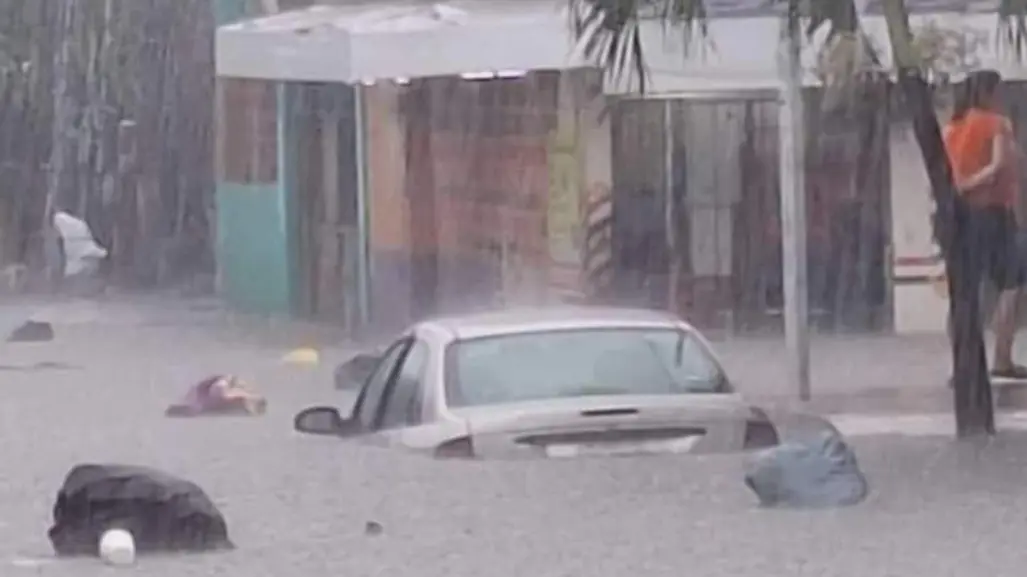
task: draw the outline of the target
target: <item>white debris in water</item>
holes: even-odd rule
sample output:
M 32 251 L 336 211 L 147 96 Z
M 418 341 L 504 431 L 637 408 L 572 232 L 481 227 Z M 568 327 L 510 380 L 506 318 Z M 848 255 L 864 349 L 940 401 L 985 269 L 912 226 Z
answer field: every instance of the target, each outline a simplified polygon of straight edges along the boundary
M 134 539 L 132 535 L 128 531 L 121 529 L 111 529 L 103 533 L 100 541 L 99 550 L 101 558 L 107 563 L 111 565 L 120 566 L 130 565 L 135 562 L 136 551 Z
M 98 244 L 88 224 L 83 220 L 59 210 L 54 216 L 54 226 L 60 235 L 64 245 L 65 265 L 64 276 L 72 276 L 87 270 L 96 262 L 106 257 L 108 253 L 106 249 Z

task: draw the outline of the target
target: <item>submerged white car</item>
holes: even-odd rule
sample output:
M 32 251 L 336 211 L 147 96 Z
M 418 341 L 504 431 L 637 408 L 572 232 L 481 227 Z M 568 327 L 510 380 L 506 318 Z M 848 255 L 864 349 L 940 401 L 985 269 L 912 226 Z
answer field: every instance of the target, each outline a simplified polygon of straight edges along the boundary
M 764 412 L 746 403 L 734 390 L 706 340 L 688 324 L 669 314 L 645 310 L 606 308 L 559 308 L 511 311 L 434 319 L 411 326 L 373 362 L 365 355 L 355 364 L 370 368 L 350 416 L 343 417 L 335 407 L 311 407 L 295 415 L 294 428 L 307 433 L 366 438 L 446 457 L 537 457 L 560 458 L 592 455 L 726 452 L 777 445 L 778 433 Z

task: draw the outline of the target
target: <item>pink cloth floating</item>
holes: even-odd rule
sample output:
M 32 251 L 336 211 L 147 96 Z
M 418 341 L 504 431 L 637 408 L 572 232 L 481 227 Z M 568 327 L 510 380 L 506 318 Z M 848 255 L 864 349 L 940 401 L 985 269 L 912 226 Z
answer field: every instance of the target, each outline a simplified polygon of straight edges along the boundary
M 182 400 L 169 406 L 166 411 L 166 416 L 189 416 L 233 414 L 240 415 L 262 415 L 266 410 L 266 399 L 250 391 L 240 379 L 231 375 L 215 375 L 204 380 L 190 388 Z

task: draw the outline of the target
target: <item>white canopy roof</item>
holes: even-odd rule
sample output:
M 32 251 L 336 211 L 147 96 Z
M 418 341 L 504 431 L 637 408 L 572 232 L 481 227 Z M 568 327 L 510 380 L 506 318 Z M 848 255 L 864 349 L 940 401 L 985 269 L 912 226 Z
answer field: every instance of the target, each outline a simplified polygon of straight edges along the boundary
M 555 0 L 456 0 L 442 4 L 376 2 L 341 6 L 321 6 L 254 19 L 221 27 L 217 32 L 217 74 L 225 76 L 303 81 L 332 81 L 354 83 L 363 80 L 455 75 L 470 72 L 517 70 L 567 69 L 576 63 L 572 55 L 574 44 L 566 13 L 566 2 Z
M 469 73 L 577 68 L 590 65 L 577 51 L 567 12 L 568 0 L 454 0 L 436 3 L 379 0 L 334 6 L 320 6 L 258 18 L 220 27 L 217 33 L 216 67 L 219 76 L 295 81 L 355 82 L 385 79 L 445 76 Z M 650 69 L 650 95 L 778 89 L 779 85 L 775 44 L 780 35 L 780 19 L 768 16 L 711 19 L 707 46 L 684 49 L 683 36 L 655 21 L 642 22 L 640 33 Z M 973 59 L 980 66 L 998 67 L 1008 79 L 1027 78 L 1027 66 L 999 46 L 995 33 L 998 23 L 996 14 L 939 13 L 912 17 L 914 28 L 931 21 L 945 28 L 986 36 Z M 890 63 L 886 28 L 880 16 L 863 16 L 864 27 L 885 63 Z M 812 69 L 820 42 L 814 42 L 805 49 L 806 84 L 818 83 Z M 626 82 L 606 87 L 608 93 L 633 92 Z

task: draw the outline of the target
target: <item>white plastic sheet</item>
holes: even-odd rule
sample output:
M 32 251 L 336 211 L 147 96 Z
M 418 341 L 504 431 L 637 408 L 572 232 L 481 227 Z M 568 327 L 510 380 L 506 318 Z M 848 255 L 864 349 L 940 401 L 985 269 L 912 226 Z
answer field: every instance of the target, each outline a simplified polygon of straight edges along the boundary
M 69 277 L 95 268 L 98 262 L 107 256 L 108 251 L 97 242 L 91 230 L 86 222 L 66 212 L 58 211 L 54 216 L 54 226 L 58 232 L 63 242 L 65 262 L 64 271 L 64 276 Z

